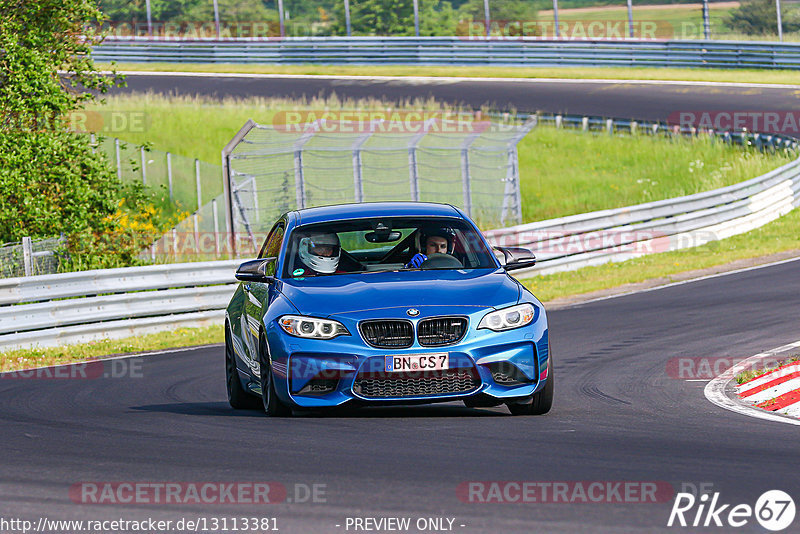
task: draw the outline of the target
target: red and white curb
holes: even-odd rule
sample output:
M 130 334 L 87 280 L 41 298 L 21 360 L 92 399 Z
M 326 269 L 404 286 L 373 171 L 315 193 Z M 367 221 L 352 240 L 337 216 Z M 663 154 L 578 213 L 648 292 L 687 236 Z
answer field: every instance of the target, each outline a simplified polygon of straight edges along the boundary
M 761 375 L 736 387 L 737 395 L 744 401 L 754 406 L 768 411 L 782 413 L 794 417 L 800 418 L 800 362 L 794 362 Z
M 759 368 L 763 362 L 774 362 L 778 355 L 800 347 L 800 340 L 750 357 L 738 363 L 706 384 L 704 392 L 707 399 L 714 404 L 728 410 L 752 417 L 796 425 L 800 425 L 800 362 L 794 362 L 755 378 L 741 385 L 736 384 L 735 378 L 740 372 Z

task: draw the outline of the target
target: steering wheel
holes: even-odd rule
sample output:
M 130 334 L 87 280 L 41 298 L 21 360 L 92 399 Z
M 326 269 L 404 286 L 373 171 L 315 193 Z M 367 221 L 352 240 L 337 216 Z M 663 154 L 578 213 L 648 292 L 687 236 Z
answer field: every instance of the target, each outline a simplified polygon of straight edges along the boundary
M 420 269 L 424 269 L 427 268 L 432 269 L 463 268 L 462 263 L 454 257 L 448 254 L 439 253 L 435 253 L 428 256 L 428 258 L 420 265 Z

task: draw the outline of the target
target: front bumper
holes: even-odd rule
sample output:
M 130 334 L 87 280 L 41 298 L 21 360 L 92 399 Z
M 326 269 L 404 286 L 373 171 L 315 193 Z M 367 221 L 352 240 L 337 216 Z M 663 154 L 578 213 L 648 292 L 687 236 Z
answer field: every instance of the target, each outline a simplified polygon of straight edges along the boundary
M 475 329 L 485 311 L 470 317 L 467 334 L 456 344 L 440 347 L 422 347 L 416 342 L 407 349 L 374 348 L 366 344 L 359 332 L 356 321 L 338 318 L 352 334 L 329 340 L 303 339 L 288 335 L 273 323 L 266 325 L 277 395 L 284 401 L 298 407 L 315 408 L 339 406 L 351 402 L 370 405 L 439 402 L 462 399 L 477 395 L 503 402 L 530 396 L 544 386 L 549 352 L 547 323 L 543 310 L 537 307 L 536 319 L 528 326 L 504 332 Z M 449 353 L 450 370 L 409 373 L 385 373 L 383 360 L 387 355 L 444 353 Z

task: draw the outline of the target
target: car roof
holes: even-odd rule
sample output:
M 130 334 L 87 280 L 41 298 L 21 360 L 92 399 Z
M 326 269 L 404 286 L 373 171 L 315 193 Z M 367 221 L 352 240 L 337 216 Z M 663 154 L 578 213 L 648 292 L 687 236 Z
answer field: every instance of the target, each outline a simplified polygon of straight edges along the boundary
M 409 217 L 424 216 L 453 217 L 462 218 L 460 212 L 453 205 L 435 203 L 419 202 L 367 202 L 365 203 L 343 204 L 302 209 L 295 212 L 297 216 L 296 225 L 303 225 L 330 221 L 374 217 Z

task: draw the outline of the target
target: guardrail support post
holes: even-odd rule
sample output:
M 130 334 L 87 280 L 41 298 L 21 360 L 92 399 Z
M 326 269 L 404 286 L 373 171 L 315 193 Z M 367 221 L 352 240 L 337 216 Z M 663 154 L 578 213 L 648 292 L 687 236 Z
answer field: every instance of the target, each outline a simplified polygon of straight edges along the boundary
M 582 130 L 585 132 L 587 132 L 589 128 L 589 118 L 584 116 L 582 119 Z
M 606 128 L 607 132 L 609 135 L 613 134 L 613 119 L 607 119 L 606 122 Z
M 33 259 L 32 245 L 32 241 L 30 237 L 23 237 L 22 240 L 23 264 L 24 268 L 24 276 L 32 276 L 33 272 L 32 257 Z
M 556 115 L 555 120 L 555 125 L 557 129 L 561 128 L 563 124 L 563 119 L 562 115 Z

